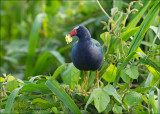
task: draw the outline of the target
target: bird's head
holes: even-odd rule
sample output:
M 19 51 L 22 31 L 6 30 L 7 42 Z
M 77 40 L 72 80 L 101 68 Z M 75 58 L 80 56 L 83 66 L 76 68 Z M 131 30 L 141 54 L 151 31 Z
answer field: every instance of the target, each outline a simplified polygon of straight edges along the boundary
M 83 39 L 88 37 L 89 38 L 90 38 L 90 34 L 87 28 L 83 26 L 78 26 L 74 28 L 70 34 L 71 38 L 73 36 L 77 36 L 81 39 L 82 37 Z

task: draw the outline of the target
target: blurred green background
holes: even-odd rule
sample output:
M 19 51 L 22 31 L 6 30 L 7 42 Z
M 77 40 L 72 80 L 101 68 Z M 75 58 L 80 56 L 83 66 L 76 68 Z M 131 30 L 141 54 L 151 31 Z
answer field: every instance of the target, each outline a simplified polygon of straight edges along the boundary
M 13 1 L 9 0 L 10 1 L 1 0 L 1 9 L 0 13 L 1 19 L 1 23 L 0 32 L 1 30 L 0 43 L 1 50 L 0 53 L 0 74 L 5 73 L 9 74 L 10 73 L 16 77 L 23 79 L 25 75 L 29 76 L 40 75 L 52 75 L 55 70 L 60 64 L 67 63 L 71 63 L 71 50 L 73 43 L 78 39 L 73 37 L 73 42 L 67 45 L 65 41 L 65 35 L 69 33 L 75 26 L 82 25 L 86 26 L 89 30 L 91 34 L 92 38 L 97 39 L 101 44 L 100 34 L 104 32 L 103 28 L 103 24 L 101 24 L 101 21 L 107 21 L 108 19 L 103 13 L 95 0 L 79 1 L 67 1 L 49 0 L 45 1 L 41 0 L 40 1 L 28 0 L 23 0 L 21 1 L 17 0 Z M 105 0 L 100 2 L 107 13 L 108 12 L 110 15 L 111 8 L 115 5 L 113 1 L 109 0 L 109 1 Z M 119 10 L 125 10 L 125 9 L 130 1 L 125 0 L 119 7 Z M 150 33 L 146 40 L 152 42 L 152 38 L 154 37 L 154 31 L 149 31 Z M 44 18 L 41 27 L 40 23 L 41 19 L 39 19 L 41 14 L 45 13 L 46 16 Z M 28 52 L 31 56 L 31 58 L 27 60 Z M 145 52 L 147 51 L 147 45 L 146 47 L 142 47 Z M 154 25 L 157 25 L 158 22 L 154 21 Z M 133 15 L 126 21 L 128 22 Z M 29 44 L 31 48 L 28 49 Z M 35 47 L 35 53 L 33 52 Z M 25 71 L 27 67 L 28 71 Z M 134 5 L 136 7 L 140 7 L 135 5 Z M 37 27 L 40 26 L 40 29 Z
M 103 25 L 100 22 L 107 19 L 103 14 L 100 9 L 96 1 L 60 1 L 56 0 L 40 1 L 33 1 L 25 0 L 21 1 L 17 0 L 13 1 L 8 1 L 2 0 L 1 3 L 1 14 L 0 12 L 1 18 L 1 41 L 0 47 L 1 45 L 0 57 L 1 61 L 0 68 L 1 73 L 10 73 L 16 77 L 23 79 L 26 66 L 26 59 L 28 51 L 29 39 L 33 25 L 35 19 L 38 14 L 42 13 L 46 13 L 46 18 L 45 18 L 39 31 L 38 42 L 36 47 L 36 51 L 35 58 L 32 68 L 34 68 L 36 61 L 44 52 L 51 51 L 56 51 L 61 58 L 59 63 L 55 57 L 49 66 L 43 66 L 44 70 L 42 71 L 36 71 L 35 75 L 44 74 L 52 74 L 59 65 L 64 62 L 71 62 L 71 48 L 73 44 L 78 38 L 74 38 L 74 40 L 71 44 L 67 45 L 65 41 L 65 35 L 69 33 L 74 27 L 79 25 L 83 25 L 87 27 L 91 33 L 93 38 L 100 40 L 99 35 L 103 32 L 102 29 Z M 105 9 L 110 9 L 113 3 L 105 1 L 107 2 L 102 2 Z M 32 76 L 35 73 L 31 73 Z

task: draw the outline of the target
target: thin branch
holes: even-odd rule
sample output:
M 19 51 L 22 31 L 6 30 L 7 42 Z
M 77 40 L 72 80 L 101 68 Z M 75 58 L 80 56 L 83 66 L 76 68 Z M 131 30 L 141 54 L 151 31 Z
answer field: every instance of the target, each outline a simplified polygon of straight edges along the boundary
M 99 6 L 105 15 L 110 19 L 112 18 L 106 13 L 106 12 L 101 5 L 98 0 L 96 0 Z

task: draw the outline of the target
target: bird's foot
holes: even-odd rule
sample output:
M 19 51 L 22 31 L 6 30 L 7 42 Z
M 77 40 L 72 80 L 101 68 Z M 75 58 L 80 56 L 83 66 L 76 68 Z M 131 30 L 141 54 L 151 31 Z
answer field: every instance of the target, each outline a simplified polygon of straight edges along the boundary
M 71 92 L 76 92 L 74 93 L 85 95 L 86 96 L 91 94 L 91 92 L 87 92 L 84 90 L 78 91 L 74 91 L 71 89 L 70 88 L 68 94 L 71 95 Z
M 103 87 L 103 82 L 100 80 L 98 80 L 95 85 L 95 87 L 100 88 L 98 87 Z
M 96 78 L 97 88 L 99 88 L 99 84 L 98 75 L 98 70 L 96 70 Z
M 90 92 L 86 92 L 85 90 L 81 90 L 80 93 L 86 95 L 84 96 L 89 95 L 92 93 Z
M 99 80 L 97 80 L 97 88 L 99 88 Z

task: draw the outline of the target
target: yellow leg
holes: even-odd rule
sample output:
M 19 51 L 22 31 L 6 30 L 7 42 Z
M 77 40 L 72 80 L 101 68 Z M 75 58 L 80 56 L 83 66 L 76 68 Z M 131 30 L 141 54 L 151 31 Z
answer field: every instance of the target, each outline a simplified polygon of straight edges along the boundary
M 86 71 L 82 71 L 84 72 L 84 81 L 82 85 L 81 91 L 85 91 L 83 90 L 85 85 L 87 81 L 87 76 L 85 72 Z
M 96 70 L 96 80 L 97 86 L 99 89 L 99 85 L 98 76 L 98 70 Z

